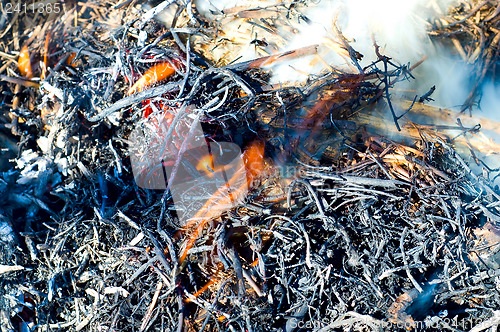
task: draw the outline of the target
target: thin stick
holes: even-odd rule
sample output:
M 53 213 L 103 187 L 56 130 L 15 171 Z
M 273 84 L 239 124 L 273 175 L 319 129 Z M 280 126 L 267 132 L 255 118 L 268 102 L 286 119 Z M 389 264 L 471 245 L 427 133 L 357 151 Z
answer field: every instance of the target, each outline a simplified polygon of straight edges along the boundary
M 143 319 L 140 329 L 141 332 L 146 330 L 147 327 L 151 318 L 152 313 L 155 307 L 161 290 L 163 286 L 163 284 L 160 280 L 157 285 L 156 289 L 149 307 Z

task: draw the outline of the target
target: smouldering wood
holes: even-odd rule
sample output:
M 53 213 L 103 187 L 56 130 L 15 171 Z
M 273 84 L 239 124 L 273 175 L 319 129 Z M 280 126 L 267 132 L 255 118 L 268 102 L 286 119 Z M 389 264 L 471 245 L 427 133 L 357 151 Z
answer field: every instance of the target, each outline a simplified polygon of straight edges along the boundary
M 500 170 L 480 160 L 483 155 L 493 156 L 500 151 L 492 133 L 500 133 L 498 120 L 480 117 L 473 107 L 468 114 L 428 106 L 433 90 L 407 101 L 397 97 L 398 81 L 411 78 L 414 66 L 400 65 L 405 59 L 391 59 L 375 46 L 376 61 L 365 66 L 349 37 L 334 27 L 324 45 L 350 63 L 346 68 L 335 68 L 316 45 L 280 52 L 297 33 L 297 23 L 309 19 L 310 9 L 320 9 L 314 1 L 242 3 L 238 8 L 204 11 L 197 1 L 159 1 L 149 4 L 126 0 L 112 2 L 43 2 L 62 5 L 60 14 L 0 13 L 1 110 L 0 217 L 0 274 L 7 278 L 0 292 L 0 325 L 9 331 L 34 327 L 65 331 L 272 331 L 320 330 L 384 330 L 419 327 L 429 321 L 438 327 L 423 326 L 421 330 L 452 329 L 477 331 L 498 325 L 498 307 L 500 193 L 495 185 Z M 168 175 L 166 186 L 177 176 L 186 176 L 186 183 L 212 180 L 211 175 L 232 171 L 229 165 L 215 165 L 209 154 L 197 154 L 190 149 L 190 141 L 223 151 L 223 142 L 235 143 L 243 151 L 241 171 L 214 192 L 193 189 L 187 196 L 203 200 L 187 225 L 178 216 L 193 203 L 176 204 L 169 190 L 151 190 L 134 181 L 131 156 L 146 154 L 151 146 L 130 144 L 131 134 L 139 124 L 152 128 L 143 141 L 177 145 L 176 176 Z M 499 37 L 498 3 L 472 0 L 456 8 L 429 27 L 432 38 L 463 57 L 463 61 L 474 61 L 476 84 L 467 102 L 473 106 L 482 83 L 496 71 Z M 313 76 L 303 67 L 295 69 L 309 76 L 305 82 L 272 83 L 274 65 L 308 57 L 325 71 Z M 475 323 L 463 328 L 446 323 L 466 319 Z M 154 167 L 146 170 L 152 178 L 159 174 Z

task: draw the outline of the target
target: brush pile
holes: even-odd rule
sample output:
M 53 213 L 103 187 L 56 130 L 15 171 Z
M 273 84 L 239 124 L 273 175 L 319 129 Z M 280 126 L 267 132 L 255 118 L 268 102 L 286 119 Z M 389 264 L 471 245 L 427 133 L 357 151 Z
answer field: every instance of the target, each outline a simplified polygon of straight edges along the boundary
M 0 331 L 119 331 L 253 331 L 344 330 L 348 331 L 419 330 L 481 331 L 500 324 L 500 194 L 487 177 L 475 174 L 444 137 L 420 129 L 418 138 L 402 143 L 368 132 L 357 115 L 387 104 L 395 125 L 412 107 L 400 114 L 392 105 L 389 91 L 400 80 L 411 78 L 411 67 L 397 63 L 374 48 L 378 61 L 361 68 L 359 55 L 338 30 L 334 43 L 351 62 L 352 71 L 333 68 L 300 84 L 270 85 L 271 65 L 316 52 L 314 46 L 274 55 L 279 39 L 251 39 L 252 45 L 270 54 L 245 62 L 225 61 L 220 48 L 232 53 L 238 45 L 221 37 L 221 23 L 241 18 L 274 35 L 279 27 L 292 32 L 292 20 L 306 20 L 300 12 L 310 4 L 304 2 L 235 9 L 217 14 L 225 20 L 205 18 L 190 2 L 167 1 L 152 2 L 148 10 L 128 0 L 113 6 L 102 2 L 52 2 L 52 9 L 36 15 L 2 12 L 0 48 L 2 160 L 0 182 L 0 245 Z M 210 142 L 232 142 L 241 148 L 248 188 L 241 202 L 222 210 L 223 200 L 214 193 L 200 192 L 198 198 L 212 206 L 199 220 L 183 223 L 170 191 L 147 189 L 138 182 L 133 159 L 148 153 L 149 141 L 178 140 Z M 140 146 L 131 146 L 131 133 L 139 126 L 159 129 Z M 213 166 L 208 170 L 183 162 L 191 176 L 219 173 Z M 153 18 L 163 10 L 173 12 L 168 26 Z M 194 122 L 202 125 L 203 135 L 195 138 Z
M 499 48 L 500 44 L 500 4 L 495 1 L 487 1 L 470 0 L 461 2 L 459 6 L 455 7 L 446 17 L 442 17 L 434 21 L 429 35 L 439 43 L 447 44 L 451 43 L 453 48 L 465 63 L 470 64 L 474 64 L 474 71 L 470 81 L 475 83 L 466 101 L 463 106 L 462 111 L 469 109 L 474 106 L 480 96 L 480 87 L 486 81 L 493 79 L 498 75 L 498 65 L 500 54 Z

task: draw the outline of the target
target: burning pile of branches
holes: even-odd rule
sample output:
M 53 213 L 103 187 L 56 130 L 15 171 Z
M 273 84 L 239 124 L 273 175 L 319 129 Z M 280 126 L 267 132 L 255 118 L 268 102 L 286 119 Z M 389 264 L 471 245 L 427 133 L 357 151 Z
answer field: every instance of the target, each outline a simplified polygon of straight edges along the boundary
M 494 77 L 498 74 L 498 70 L 497 66 L 499 57 L 500 27 L 500 5 L 495 1 L 487 1 L 471 0 L 462 2 L 450 12 L 448 16 L 436 19 L 429 34 L 436 40 L 442 43 L 452 43 L 456 51 L 465 63 L 470 64 L 475 64 L 474 69 L 474 74 L 470 81 L 474 83 L 472 89 L 466 101 L 463 106 L 462 111 L 471 108 L 480 96 L 480 90 L 481 86 L 485 81 Z
M 364 68 L 357 62 L 361 57 L 338 31 L 337 43 L 355 71 L 334 68 L 301 84 L 270 85 L 270 65 L 316 52 L 314 46 L 223 65 L 208 54 L 207 44 L 217 24 L 200 15 L 190 2 L 159 1 L 148 10 L 125 1 L 112 7 L 99 2 L 59 3 L 61 15 L 50 13 L 17 21 L 14 13 L 5 13 L 2 65 L 2 137 L 13 164 L 2 165 L 0 219 L 3 250 L 0 254 L 2 331 L 55 329 L 83 331 L 140 330 L 253 331 L 413 329 L 482 330 L 499 324 L 500 289 L 499 231 L 500 195 L 487 179 L 474 174 L 463 159 L 440 137 L 423 131 L 411 144 L 402 144 L 371 133 L 357 123 L 357 114 L 386 101 L 396 128 L 402 116 L 392 105 L 389 91 L 397 81 L 411 77 L 411 67 L 400 65 L 375 49 L 378 61 Z M 294 18 L 301 4 L 234 11 L 241 17 L 254 19 L 282 14 L 286 8 Z M 173 22 L 167 27 L 152 19 L 155 15 L 174 6 Z M 220 161 L 232 150 L 230 162 Z

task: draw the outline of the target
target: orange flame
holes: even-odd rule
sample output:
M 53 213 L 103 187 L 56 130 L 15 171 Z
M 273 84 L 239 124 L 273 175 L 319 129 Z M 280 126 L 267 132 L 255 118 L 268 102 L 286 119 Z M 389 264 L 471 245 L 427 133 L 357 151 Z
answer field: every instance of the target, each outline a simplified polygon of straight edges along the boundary
M 204 173 L 206 175 L 210 178 L 212 178 L 213 177 L 215 173 L 220 172 L 227 171 L 231 169 L 232 165 L 224 165 L 214 164 L 213 157 L 211 154 L 208 154 L 200 159 L 200 160 L 196 166 L 196 168 L 200 173 Z
M 251 264 L 251 267 L 256 267 L 259 263 L 259 261 L 257 257 Z
M 227 194 L 227 188 L 234 185 L 240 180 L 241 175 L 238 171 L 233 175 L 226 185 L 219 188 L 207 201 L 204 205 L 191 219 L 186 226 L 188 229 L 201 218 L 201 221 L 190 236 L 184 249 L 179 259 L 180 264 L 186 259 L 189 250 L 194 244 L 208 221 L 219 216 L 223 212 L 224 208 L 230 205 L 234 200 L 243 195 L 252 183 L 264 170 L 264 150 L 265 146 L 264 142 L 259 141 L 255 141 L 247 148 L 243 155 L 243 160 L 245 165 L 247 176 L 247 183 L 243 182 L 237 189 Z
M 208 155 L 204 156 L 198 163 L 196 167 L 197 170 L 204 173 L 210 178 L 212 178 L 214 174 L 215 170 L 215 168 L 212 155 Z
M 174 74 L 175 70 L 170 63 L 166 62 L 163 63 L 159 63 L 148 69 L 144 75 L 129 89 L 127 94 L 130 95 L 143 90 L 147 87 L 155 83 L 163 80 Z
M 67 64 L 73 67 L 76 67 L 76 62 L 75 64 L 74 60 L 76 57 L 76 53 L 72 52 L 69 56 L 67 60 Z
M 208 221 L 219 216 L 223 211 L 225 207 L 230 205 L 237 197 L 242 195 L 247 189 L 247 183 L 243 183 L 235 190 L 227 194 L 227 188 L 240 179 L 241 173 L 240 175 L 237 171 L 228 182 L 228 184 L 221 187 L 210 197 L 204 205 L 191 219 L 188 223 L 187 228 L 188 228 L 195 222 L 201 218 L 201 221 L 191 235 L 180 257 L 179 262 L 182 263 L 187 256 L 189 249 L 191 249 L 199 235 L 202 231 Z
M 191 295 L 195 298 L 196 298 L 208 289 L 211 285 L 215 283 L 216 281 L 212 278 L 210 281 L 201 288 L 198 291 Z M 184 300 L 187 303 L 191 302 L 194 299 L 190 298 L 188 298 Z
M 261 174 L 264 169 L 265 164 L 264 163 L 264 150 L 265 146 L 264 142 L 260 141 L 254 141 L 246 150 L 243 156 L 243 160 L 246 168 L 248 185 L 251 185 L 256 178 Z
M 18 63 L 18 68 L 21 73 L 24 77 L 29 79 L 33 77 L 31 64 L 29 51 L 27 45 L 24 45 L 21 50 L 19 54 Z

